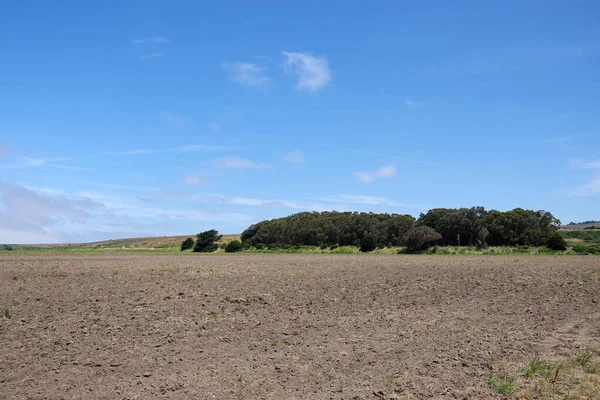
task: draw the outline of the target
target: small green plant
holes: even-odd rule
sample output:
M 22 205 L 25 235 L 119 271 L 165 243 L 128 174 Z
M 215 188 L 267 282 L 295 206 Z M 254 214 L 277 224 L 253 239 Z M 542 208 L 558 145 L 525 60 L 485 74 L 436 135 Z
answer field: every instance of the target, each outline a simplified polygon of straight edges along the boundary
M 209 312 L 208 315 L 210 318 L 215 318 L 217 317 L 217 313 L 213 311 L 211 312 Z
M 49 356 L 49 354 L 47 353 L 38 353 L 37 355 L 41 358 L 45 358 Z
M 393 387 L 394 384 L 399 377 L 399 375 L 394 373 L 395 374 L 388 375 L 386 378 L 386 386 L 388 390 L 388 391 L 392 391 Z
M 504 395 L 511 395 L 515 390 L 515 379 L 506 377 L 500 377 L 497 373 L 493 373 L 488 376 L 487 381 L 486 381 L 490 388 L 494 390 L 496 393 Z
M 12 317 L 12 311 L 8 308 L 6 308 L 2 310 L 2 314 L 4 318 L 9 319 L 13 318 Z
M 575 363 L 581 366 L 585 369 L 592 357 L 592 355 L 590 352 L 586 351 L 578 356 L 575 360 Z
M 114 270 L 113 272 L 113 276 L 116 276 L 114 277 L 118 276 L 119 272 L 118 270 Z
M 279 343 L 279 341 L 275 340 L 273 341 L 272 341 L 271 345 L 273 346 L 277 346 Z
M 526 369 L 522 371 L 523 377 L 530 378 L 536 375 L 540 375 L 548 379 L 548 377 L 551 367 L 550 363 L 546 361 L 541 359 L 536 355 L 529 363 Z

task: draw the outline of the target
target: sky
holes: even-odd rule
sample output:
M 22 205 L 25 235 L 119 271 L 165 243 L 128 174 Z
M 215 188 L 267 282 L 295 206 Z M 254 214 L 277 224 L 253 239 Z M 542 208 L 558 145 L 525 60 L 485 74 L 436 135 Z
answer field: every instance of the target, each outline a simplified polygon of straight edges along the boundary
M 224 233 L 239 233 L 253 223 L 305 211 L 369 211 L 415 215 L 432 208 L 483 206 L 487 209 L 509 210 L 517 207 L 549 211 L 564 222 L 600 219 L 600 7 L 599 1 L 325 1 L 100 1 L 0 1 L 0 243 L 81 242 L 128 237 L 194 234 L 212 228 Z

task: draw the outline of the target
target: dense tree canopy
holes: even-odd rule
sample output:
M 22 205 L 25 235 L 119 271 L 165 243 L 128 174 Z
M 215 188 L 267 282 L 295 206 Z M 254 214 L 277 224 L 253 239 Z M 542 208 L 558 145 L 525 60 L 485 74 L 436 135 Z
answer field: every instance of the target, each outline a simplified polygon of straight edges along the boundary
M 268 244 L 277 243 L 295 245 L 311 245 L 315 246 L 326 245 L 343 245 L 359 246 L 364 237 L 370 234 L 374 236 L 377 247 L 394 246 L 400 246 L 404 244 L 404 237 L 407 231 L 414 225 L 415 219 L 409 215 L 344 212 L 306 212 L 296 214 L 283 218 L 260 222 L 251 226 L 242 233 L 242 241 L 254 245 L 259 243 Z
M 284 218 L 263 221 L 251 226 L 242 233 L 242 241 L 251 245 L 264 244 L 275 244 L 321 246 L 341 245 L 360 246 L 366 237 L 368 243 L 374 239 L 376 247 L 395 246 L 405 246 L 408 237 L 407 232 L 414 227 L 429 227 L 442 236 L 435 242 L 444 245 L 481 246 L 523 245 L 542 246 L 555 239 L 560 222 L 548 212 L 542 211 L 525 210 L 520 208 L 504 212 L 494 210 L 488 211 L 481 207 L 455 209 L 437 208 L 420 215 L 418 221 L 409 215 L 348 212 L 307 212 L 295 214 Z
M 210 230 L 197 234 L 197 239 L 193 249 L 194 252 L 210 252 L 215 251 L 218 247 L 216 243 L 218 241 L 221 239 L 222 235 L 219 235 L 218 231 L 214 230 Z

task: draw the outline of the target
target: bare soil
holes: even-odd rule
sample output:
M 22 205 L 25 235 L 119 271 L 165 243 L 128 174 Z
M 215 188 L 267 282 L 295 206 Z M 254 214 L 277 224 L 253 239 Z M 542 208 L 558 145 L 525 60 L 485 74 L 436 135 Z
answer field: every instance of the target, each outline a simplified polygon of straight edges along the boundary
M 490 256 L 256 255 L 16 255 L 0 255 L 0 399 L 315 399 L 538 398 L 538 384 L 523 377 L 522 370 L 535 355 L 565 365 L 584 351 L 590 355 L 589 367 L 600 360 L 600 257 Z M 560 385 L 552 377 L 544 378 L 562 400 L 565 390 L 577 398 L 600 398 L 594 382 L 597 375 L 591 367 Z M 514 385 L 505 394 L 497 382 L 505 378 Z

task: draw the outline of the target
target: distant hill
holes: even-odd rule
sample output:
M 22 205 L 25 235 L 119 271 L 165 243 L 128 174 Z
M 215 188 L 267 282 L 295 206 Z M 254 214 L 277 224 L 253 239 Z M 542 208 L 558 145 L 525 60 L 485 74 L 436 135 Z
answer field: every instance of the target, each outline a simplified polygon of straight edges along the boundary
M 124 247 L 127 249 L 166 249 L 180 246 L 182 241 L 189 237 L 196 239 L 196 234 L 191 235 L 132 238 L 119 239 L 85 243 L 63 244 L 44 244 L 26 245 L 18 246 L 18 248 L 63 248 L 68 247 L 76 249 L 121 249 Z M 224 234 L 219 243 L 226 243 L 232 240 L 240 240 L 240 234 Z
M 584 221 L 586 222 L 576 223 L 572 222 L 566 225 L 563 225 L 559 228 L 562 230 L 580 230 L 589 229 L 593 227 L 600 229 L 600 221 Z

